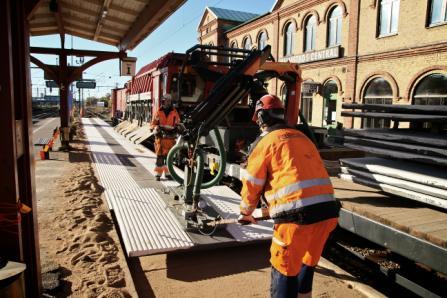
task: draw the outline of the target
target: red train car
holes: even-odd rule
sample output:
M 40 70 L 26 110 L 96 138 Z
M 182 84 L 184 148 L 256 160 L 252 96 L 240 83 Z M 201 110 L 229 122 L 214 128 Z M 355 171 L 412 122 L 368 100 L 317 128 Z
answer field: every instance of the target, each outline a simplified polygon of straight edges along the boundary
M 126 110 L 127 104 L 128 90 L 126 85 L 125 87 L 112 89 L 111 97 L 112 105 L 112 109 L 111 111 L 112 115 L 112 119 L 122 119 Z

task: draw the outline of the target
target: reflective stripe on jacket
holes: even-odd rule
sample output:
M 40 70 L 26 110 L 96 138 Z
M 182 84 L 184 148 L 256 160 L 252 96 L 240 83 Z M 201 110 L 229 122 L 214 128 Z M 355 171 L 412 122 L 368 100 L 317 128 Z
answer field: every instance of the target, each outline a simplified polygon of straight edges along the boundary
M 242 174 L 243 187 L 241 192 L 242 200 L 240 207 L 242 213 L 248 215 L 252 213 L 258 204 L 260 198 L 263 194 L 268 202 L 270 217 L 275 218 L 288 218 L 294 214 L 300 214 L 300 218 L 306 223 L 306 217 L 313 222 L 333 217 L 336 211 L 333 187 L 318 151 L 312 142 L 303 134 L 299 131 L 291 128 L 278 128 L 263 136 L 254 147 L 248 159 L 247 167 Z M 325 209 L 330 209 L 326 216 Z
M 167 130 L 165 131 L 173 130 L 175 127 L 180 121 L 180 117 L 176 109 L 173 108 L 169 113 L 167 117 L 163 109 L 159 109 L 155 114 L 152 120 L 150 127 L 152 129 L 158 126 L 162 129 Z

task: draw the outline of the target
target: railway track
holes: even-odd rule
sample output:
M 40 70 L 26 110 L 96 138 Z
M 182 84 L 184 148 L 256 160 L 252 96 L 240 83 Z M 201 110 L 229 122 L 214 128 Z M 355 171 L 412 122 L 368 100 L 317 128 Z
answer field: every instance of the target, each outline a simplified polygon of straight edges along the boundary
M 371 286 L 388 297 L 446 297 L 447 289 L 447 277 L 421 264 L 416 263 L 345 230 L 338 228 L 334 233 L 327 245 L 323 255 L 326 258 L 363 282 Z
M 323 256 L 361 281 L 369 285 L 380 292 L 389 297 L 447 297 L 447 276 L 437 272 L 423 265 L 401 256 L 387 249 L 339 227 L 332 235 L 324 251 Z M 240 181 L 233 179 L 224 179 L 223 183 L 239 193 L 241 189 L 241 185 Z
M 41 120 L 52 117 L 56 117 L 60 114 L 58 114 L 59 109 L 57 107 L 41 108 L 40 107 L 38 108 L 34 107 L 32 111 L 32 118 L 33 124 L 36 123 Z
M 110 116 L 109 117 L 110 113 L 108 110 L 104 110 L 103 112 L 98 112 L 90 108 L 86 108 L 85 111 L 84 117 L 89 118 L 98 118 L 106 121 L 109 120 Z

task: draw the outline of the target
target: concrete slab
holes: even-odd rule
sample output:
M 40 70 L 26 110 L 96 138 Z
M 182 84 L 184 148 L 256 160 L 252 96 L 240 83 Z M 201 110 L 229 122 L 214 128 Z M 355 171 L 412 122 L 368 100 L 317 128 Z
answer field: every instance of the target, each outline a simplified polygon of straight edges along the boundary
M 371 187 L 379 189 L 387 193 L 409 199 L 424 203 L 445 209 L 447 209 L 447 200 L 431 196 L 413 191 L 390 185 L 367 179 L 349 174 L 340 174 L 340 178 L 344 180 L 353 182 L 365 185 Z
M 167 205 L 153 188 L 143 188 L 116 190 L 118 189 L 106 190 L 106 194 L 113 207 L 127 254 L 130 257 L 166 252 L 188 248 L 194 245 L 192 241 L 184 231 Z
M 344 165 L 360 169 L 366 169 L 368 172 L 380 174 L 387 176 L 414 182 L 433 187 L 447 189 L 447 173 L 444 168 L 421 164 L 408 161 L 403 161 L 387 159 L 376 157 L 367 157 L 363 158 L 359 158 L 341 159 L 340 162 Z
M 409 152 L 387 149 L 360 145 L 352 143 L 346 142 L 343 144 L 347 147 L 381 156 L 390 157 L 402 160 L 408 160 L 416 162 L 431 164 L 441 166 L 447 166 L 447 158 L 438 157 L 422 155 L 413 153 L 407 153 Z
M 433 187 L 418 183 L 386 176 L 384 175 L 373 173 L 346 167 L 341 167 L 341 172 L 344 174 L 349 174 L 376 182 L 398 187 L 412 191 L 417 192 L 435 197 L 442 199 L 447 199 L 447 190 Z

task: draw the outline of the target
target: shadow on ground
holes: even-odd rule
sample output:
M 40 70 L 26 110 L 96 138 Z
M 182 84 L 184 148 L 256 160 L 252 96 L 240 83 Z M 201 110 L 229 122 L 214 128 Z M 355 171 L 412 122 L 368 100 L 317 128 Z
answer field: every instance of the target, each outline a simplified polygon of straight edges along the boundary
M 241 247 L 235 247 L 211 250 L 206 250 L 194 252 L 184 253 L 169 254 L 166 259 L 167 271 L 167 277 L 173 279 L 190 282 L 208 279 L 262 269 L 270 266 L 269 261 L 269 243 L 259 244 Z

